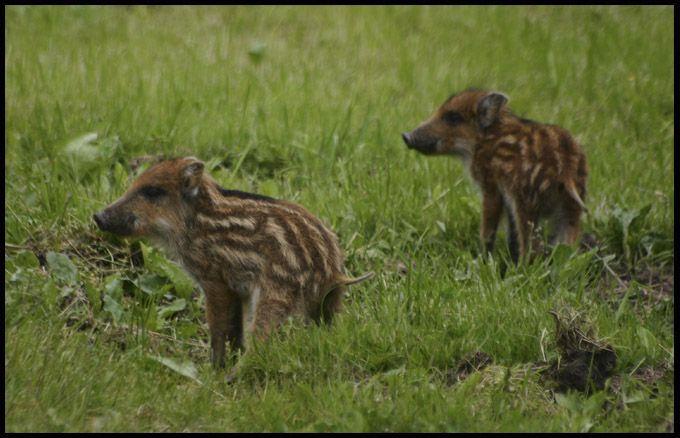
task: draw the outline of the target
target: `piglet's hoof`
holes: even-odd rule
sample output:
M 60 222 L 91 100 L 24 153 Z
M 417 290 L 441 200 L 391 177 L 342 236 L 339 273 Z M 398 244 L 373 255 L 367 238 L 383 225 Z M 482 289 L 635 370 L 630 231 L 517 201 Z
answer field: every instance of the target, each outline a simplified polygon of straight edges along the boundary
M 236 365 L 229 370 L 229 371 L 226 376 L 225 380 L 227 384 L 230 384 L 235 381 L 237 377 L 238 369 Z

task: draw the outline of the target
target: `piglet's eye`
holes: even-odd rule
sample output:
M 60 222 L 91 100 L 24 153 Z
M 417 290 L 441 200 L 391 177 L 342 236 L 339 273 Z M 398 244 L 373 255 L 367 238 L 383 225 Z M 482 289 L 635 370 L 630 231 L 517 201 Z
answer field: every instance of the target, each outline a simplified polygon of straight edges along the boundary
M 460 124 L 464 122 L 464 120 L 462 116 L 459 112 L 453 111 L 446 111 L 442 116 L 442 118 L 447 124 L 452 125 L 456 125 Z
M 140 193 L 144 196 L 149 199 L 157 199 L 157 198 L 166 194 L 165 190 L 157 186 L 150 185 L 152 186 L 146 186 L 141 189 L 140 188 Z

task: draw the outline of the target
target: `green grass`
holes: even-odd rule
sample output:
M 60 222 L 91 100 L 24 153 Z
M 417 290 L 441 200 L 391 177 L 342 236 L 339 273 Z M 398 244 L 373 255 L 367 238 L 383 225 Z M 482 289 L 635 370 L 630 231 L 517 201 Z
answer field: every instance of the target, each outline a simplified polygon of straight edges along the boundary
M 665 431 L 674 429 L 674 8 L 670 7 L 37 7 L 5 7 L 5 431 L 19 432 L 98 431 L 160 432 L 279 431 L 601 431 Z M 207 162 L 212 175 L 225 187 L 261 193 L 301 203 L 338 233 L 352 276 L 375 270 L 377 277 L 349 290 L 344 312 L 329 329 L 292 323 L 242 358 L 238 380 L 226 385 L 224 371 L 211 369 L 203 298 L 180 271 L 151 246 L 116 239 L 97 230 L 90 216 L 121 195 L 136 174 L 130 169 L 138 156 L 160 154 L 166 157 L 194 155 Z M 584 231 L 593 250 L 558 248 L 547 259 L 519 267 L 506 264 L 507 250 L 500 244 L 494 260 L 485 261 L 478 255 L 479 196 L 457 160 L 419 156 L 405 147 L 399 135 L 426 119 L 452 93 L 472 86 L 503 91 L 517 115 L 564 126 L 585 146 L 590 171 Z M 602 391 L 560 393 L 536 371 L 536 364 L 558 358 L 552 308 L 579 313 L 594 336 L 614 346 L 618 357 L 615 373 Z M 462 357 L 477 352 L 489 354 L 494 364 L 456 383 L 448 380 Z

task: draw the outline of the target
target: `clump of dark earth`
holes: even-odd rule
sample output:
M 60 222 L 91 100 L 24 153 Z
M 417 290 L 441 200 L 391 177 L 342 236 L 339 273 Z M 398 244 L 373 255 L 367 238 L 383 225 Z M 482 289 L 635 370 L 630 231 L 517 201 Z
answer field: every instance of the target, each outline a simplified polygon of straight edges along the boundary
M 607 379 L 613 376 L 617 361 L 617 356 L 612 346 L 596 338 L 587 327 L 593 327 L 572 310 L 566 308 L 559 311 L 550 311 L 556 322 L 555 341 L 559 356 L 550 364 L 540 362 L 535 364 L 535 369 L 539 371 L 547 381 L 547 385 L 561 392 L 575 390 L 588 394 L 595 390 L 602 390 Z M 481 370 L 493 363 L 493 359 L 488 354 L 481 352 L 476 352 L 465 356 L 457 362 L 456 366 L 448 370 L 445 375 L 447 385 L 451 386 L 463 380 L 471 374 Z
M 596 339 L 589 333 L 584 333 L 582 328 L 588 326 L 579 317 L 551 311 L 556 321 L 556 342 L 559 352 L 559 357 L 542 373 L 545 377 L 556 382 L 558 391 L 565 391 L 572 389 L 587 393 L 593 390 L 603 390 L 606 379 L 613 376 L 613 372 L 616 366 L 617 356 L 612 346 Z

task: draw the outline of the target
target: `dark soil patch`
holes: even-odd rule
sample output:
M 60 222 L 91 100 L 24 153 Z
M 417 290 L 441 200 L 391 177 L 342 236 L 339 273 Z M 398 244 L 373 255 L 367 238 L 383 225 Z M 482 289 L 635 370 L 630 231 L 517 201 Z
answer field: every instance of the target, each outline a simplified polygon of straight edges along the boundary
M 617 356 L 612 346 L 599 340 L 588 330 L 589 324 L 578 315 L 568 309 L 563 309 L 559 311 L 550 311 L 556 321 L 555 341 L 558 351 L 558 356 L 553 362 L 548 364 L 540 362 L 533 364 L 533 369 L 540 373 L 546 381 L 546 385 L 559 391 L 576 390 L 588 394 L 595 390 L 603 390 L 606 380 L 612 377 L 617 363 Z M 484 352 L 476 352 L 462 358 L 456 365 L 445 373 L 446 385 L 451 386 L 463 380 L 472 373 L 483 369 L 492 363 L 493 359 Z
M 570 315 L 568 311 L 550 311 L 556 321 L 556 327 L 555 338 L 559 353 L 558 358 L 542 374 L 547 378 L 557 383 L 557 390 L 564 391 L 572 389 L 587 393 L 592 389 L 599 390 L 603 389 L 605 381 L 612 376 L 616 366 L 617 356 L 612 346 L 596 339 L 587 329 L 588 325 L 577 315 Z

